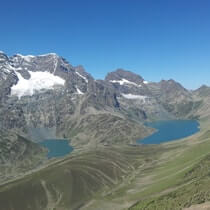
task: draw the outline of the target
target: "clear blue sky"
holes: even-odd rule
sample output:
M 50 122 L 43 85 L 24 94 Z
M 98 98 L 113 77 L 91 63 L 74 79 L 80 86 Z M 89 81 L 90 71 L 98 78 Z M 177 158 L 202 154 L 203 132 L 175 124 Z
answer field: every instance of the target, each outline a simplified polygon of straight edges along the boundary
M 172 78 L 182 83 L 185 87 L 193 89 L 198 87 L 203 83 L 210 85 L 210 0 L 65 0 L 36 0 L 31 1 L 22 0 L 14 1 L 1 1 L 0 8 L 0 49 L 10 55 L 17 53 L 26 54 L 42 54 L 50 52 L 55 52 L 65 58 L 74 65 L 82 64 L 95 78 L 104 78 L 106 73 L 114 70 L 119 67 L 131 70 L 143 76 L 146 80 L 155 81 Z

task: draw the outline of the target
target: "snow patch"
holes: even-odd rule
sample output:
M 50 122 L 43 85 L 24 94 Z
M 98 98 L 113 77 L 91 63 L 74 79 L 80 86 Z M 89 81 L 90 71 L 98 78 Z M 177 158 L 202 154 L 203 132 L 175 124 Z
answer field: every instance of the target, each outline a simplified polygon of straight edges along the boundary
M 14 71 L 17 69 L 15 68 L 8 63 L 7 62 L 5 66 L 4 64 L 4 68 L 8 70 L 8 71 L 12 71 L 10 70 Z
M 23 59 L 27 62 L 31 62 L 31 60 L 36 56 L 31 55 L 23 56 L 25 55 L 17 54 L 17 56 L 21 57 Z
M 11 95 L 15 95 L 19 97 L 17 98 L 21 98 L 23 96 L 29 95 L 29 96 L 33 95 L 36 91 L 39 91 L 43 89 L 53 89 L 55 85 L 64 85 L 65 81 L 65 80 L 48 72 L 35 72 L 29 71 L 29 73 L 31 76 L 29 80 L 24 79 L 20 73 L 16 71 L 17 72 L 15 72 L 18 77 L 18 82 L 17 84 L 12 86 L 11 91 Z
M 142 95 L 125 94 L 122 94 L 123 97 L 129 99 L 139 99 L 145 102 L 145 99 L 149 97 Z
M 55 53 L 46 53 L 48 54 L 37 55 L 40 57 L 50 56 L 48 55 L 52 56 L 57 56 L 57 54 Z
M 6 68 L 3 68 L 3 72 L 6 73 L 10 73 L 12 71 Z
M 48 53 L 46 54 L 39 55 L 35 56 L 33 55 L 29 55 L 15 54 L 18 56 L 24 59 L 25 61 L 30 62 L 32 58 L 33 59 L 35 57 L 41 57 L 52 56 L 56 58 L 57 56 L 57 54 L 55 53 Z
M 146 81 L 143 81 L 144 84 L 148 84 L 150 82 Z
M 32 62 L 31 61 L 34 57 L 35 56 L 27 55 L 29 56 L 24 56 L 23 59 L 28 62 Z
M 143 85 L 139 84 L 139 85 L 133 82 L 127 80 L 123 78 L 120 80 L 110 80 L 111 83 L 119 83 L 121 85 L 127 85 L 127 84 L 136 86 L 140 87 Z
M 76 86 L 77 94 L 81 95 L 85 94 L 77 87 Z
M 56 68 L 57 70 L 58 62 L 57 55 L 55 54 L 53 55 L 54 59 L 54 70 L 53 74 L 55 74 Z
M 85 80 L 86 83 L 88 83 L 88 82 L 87 78 L 82 75 L 78 72 L 76 70 L 76 74 L 80 77 Z

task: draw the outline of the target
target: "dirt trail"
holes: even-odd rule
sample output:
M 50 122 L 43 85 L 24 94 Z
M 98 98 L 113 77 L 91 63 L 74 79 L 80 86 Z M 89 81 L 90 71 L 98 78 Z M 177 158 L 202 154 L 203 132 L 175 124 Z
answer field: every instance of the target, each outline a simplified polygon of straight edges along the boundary
M 183 210 L 210 210 L 210 202 L 206 202 L 206 203 L 195 205 L 192 206 L 188 208 L 184 208 Z

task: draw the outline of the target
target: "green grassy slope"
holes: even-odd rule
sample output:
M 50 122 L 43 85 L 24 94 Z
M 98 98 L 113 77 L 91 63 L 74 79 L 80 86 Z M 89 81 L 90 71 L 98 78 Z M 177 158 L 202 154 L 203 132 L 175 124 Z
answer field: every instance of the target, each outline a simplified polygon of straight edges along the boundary
M 159 210 L 166 209 L 177 210 L 189 207 L 195 204 L 200 204 L 205 202 L 210 201 L 210 190 L 209 186 L 210 180 L 210 155 L 208 155 L 198 163 L 194 165 L 191 169 L 183 174 L 182 178 L 177 185 L 179 188 L 174 190 L 171 192 L 164 195 L 158 196 L 154 198 L 150 198 L 143 201 L 129 209 L 133 210 L 148 209 L 153 210 Z
M 71 155 L 63 160 L 58 161 L 45 168 L 26 176 L 23 178 L 4 185 L 0 187 L 0 210 L 21 210 L 54 209 L 65 210 L 70 209 L 93 210 L 97 209 L 108 210 L 113 209 L 118 210 L 131 209 L 129 210 L 146 209 L 179 209 L 210 200 L 208 186 L 210 180 L 209 176 L 210 172 L 208 167 L 210 164 L 210 131 L 208 121 L 201 121 L 201 132 L 193 136 L 186 139 L 160 145 L 136 146 L 132 145 L 102 146 L 97 147 Z
M 146 157 L 158 157 L 162 151 L 161 146 L 158 151 L 152 146 L 143 148 L 138 146 L 137 147 L 130 146 L 122 148 L 118 147 L 112 148 L 98 148 L 97 151 L 92 151 L 72 157 L 68 158 L 40 171 L 27 176 L 20 180 L 15 181 L 0 188 L 0 210 L 13 210 L 11 209 L 20 210 L 24 210 L 29 209 L 33 210 L 42 209 L 77 209 L 80 207 L 93 197 L 97 197 L 103 194 L 107 194 L 114 186 L 116 186 L 128 177 L 136 168 L 141 166 L 146 161 Z
M 138 194 L 140 201 L 131 207 L 130 210 L 153 209 L 159 210 L 166 209 L 183 209 L 184 207 L 188 207 L 194 204 L 202 203 L 210 200 L 210 192 L 209 187 L 210 175 L 210 131 L 207 127 L 203 128 L 200 134 L 195 135 L 195 137 L 192 137 L 187 140 L 166 145 L 166 146 L 170 147 L 172 144 L 176 144 L 179 148 L 172 158 L 162 163 L 156 168 L 146 175 L 152 174 L 152 179 L 150 183 L 142 192 Z

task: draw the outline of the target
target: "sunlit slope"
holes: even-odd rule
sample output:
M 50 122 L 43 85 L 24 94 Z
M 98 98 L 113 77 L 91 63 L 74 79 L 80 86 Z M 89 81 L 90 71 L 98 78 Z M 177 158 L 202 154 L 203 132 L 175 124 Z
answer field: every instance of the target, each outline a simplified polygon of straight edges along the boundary
M 128 209 L 173 209 L 172 206 L 176 209 L 180 209 L 209 200 L 208 191 L 209 174 L 210 136 L 210 132 L 207 121 L 201 121 L 201 132 L 185 139 L 161 145 L 139 146 L 99 146 L 80 153 L 76 153 L 71 156 L 50 165 L 46 168 L 26 176 L 22 180 L 17 180 L 0 188 L 0 210 L 11 209 L 19 210 L 56 209 L 62 210 L 71 209 L 91 210 L 100 209 L 106 210 L 111 209 L 119 210 Z
M 92 151 L 67 159 L 38 172 L 28 176 L 21 180 L 0 187 L 0 210 L 6 210 L 24 210 L 29 209 L 33 210 L 42 209 L 77 209 L 85 204 L 85 202 L 94 197 L 101 196 L 107 194 L 113 187 L 122 182 L 135 170 L 146 162 L 150 161 L 149 157 L 157 157 L 161 153 L 162 149 L 156 150 L 153 146 L 142 148 L 144 147 L 140 147 L 128 146 L 130 147 L 119 148 L 97 148 L 97 151 Z
M 9 132 L 3 129 L 0 129 L 0 183 L 7 181 L 23 173 L 25 173 L 37 167 L 43 163 L 46 159 L 46 155 L 47 151 L 39 145 L 34 143 L 19 135 L 18 135 L 14 132 Z
M 179 180 L 175 188 L 170 190 L 171 192 L 164 194 L 160 196 L 156 196 L 153 198 L 149 198 L 144 200 L 133 207 L 132 210 L 149 209 L 154 210 L 171 209 L 176 210 L 186 208 L 196 204 L 201 204 L 210 201 L 210 191 L 209 187 L 210 177 L 210 170 L 209 166 L 210 162 L 210 155 L 208 155 L 197 164 L 196 164 L 186 172 L 182 176 L 182 180 Z M 200 209 L 198 205 L 196 209 Z
M 206 202 L 210 200 L 210 192 L 209 188 L 210 176 L 209 177 L 210 171 L 209 165 L 210 163 L 210 130 L 204 128 L 201 133 L 192 138 L 186 141 L 177 142 L 178 149 L 176 153 L 172 152 L 174 155 L 172 159 L 165 162 L 147 174 L 152 177 L 151 180 L 150 185 L 146 186 L 145 189 L 138 194 L 140 202 L 138 202 L 129 209 L 133 210 L 148 209 L 154 210 L 153 209 L 159 210 L 166 209 L 181 209 L 189 207 L 195 204 L 198 204 Z M 170 143 L 168 146 L 170 147 Z
M 162 209 L 181 209 L 202 202 L 208 201 L 209 197 L 208 196 L 209 181 L 208 161 L 210 153 L 210 131 L 207 122 L 201 120 L 201 132 L 195 135 L 182 140 L 172 142 L 161 145 L 161 155 L 155 158 L 151 154 L 150 158 L 153 160 L 145 163 L 145 164 L 135 170 L 135 174 L 128 182 L 127 180 L 119 187 L 113 189 L 111 193 L 102 198 L 101 196 L 98 200 L 94 199 L 89 205 L 81 209 L 90 210 L 99 209 L 108 210 L 112 206 L 115 210 L 126 209 Z M 159 150 L 158 145 L 156 150 Z

